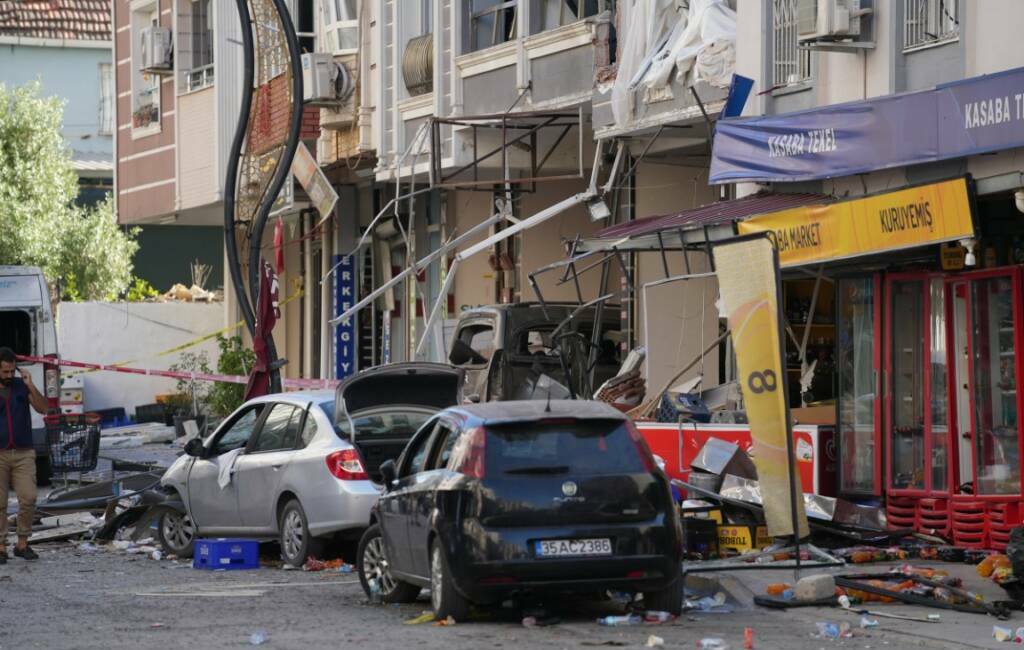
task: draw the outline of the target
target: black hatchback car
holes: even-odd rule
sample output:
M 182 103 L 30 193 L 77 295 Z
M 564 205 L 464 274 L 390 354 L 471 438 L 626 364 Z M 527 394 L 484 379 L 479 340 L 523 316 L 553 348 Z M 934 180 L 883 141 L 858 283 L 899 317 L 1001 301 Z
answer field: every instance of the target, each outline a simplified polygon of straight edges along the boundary
M 581 401 L 512 401 L 452 407 L 434 416 L 415 434 L 397 462 L 381 465 L 386 489 L 371 515 L 371 525 L 361 540 L 356 563 L 364 591 L 387 602 L 410 602 L 428 586 L 436 616 L 465 619 L 470 603 L 491 604 L 520 593 L 536 594 L 570 592 L 603 593 L 606 589 L 643 593 L 647 609 L 679 613 L 682 605 L 682 529 L 667 480 L 634 425 L 619 412 L 602 403 Z

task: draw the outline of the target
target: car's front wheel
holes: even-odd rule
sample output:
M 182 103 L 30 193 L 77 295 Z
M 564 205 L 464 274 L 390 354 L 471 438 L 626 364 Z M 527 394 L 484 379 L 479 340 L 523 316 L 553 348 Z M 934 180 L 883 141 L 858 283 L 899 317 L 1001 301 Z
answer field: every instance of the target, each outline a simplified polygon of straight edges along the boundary
M 168 510 L 160 516 L 158 527 L 158 537 L 162 547 L 166 553 L 175 555 L 179 558 L 191 558 L 194 552 L 195 528 L 188 515 L 176 510 Z
M 297 567 L 301 567 L 309 557 L 316 557 L 322 554 L 322 543 L 310 533 L 306 515 L 298 500 L 293 499 L 287 503 L 281 511 L 279 519 L 279 535 L 282 558 L 287 564 Z
M 395 578 L 390 574 L 390 565 L 386 555 L 384 540 L 379 525 L 374 524 L 366 531 L 361 539 L 357 553 L 357 570 L 363 590 L 372 601 L 378 595 L 384 603 L 406 603 L 413 602 L 422 590 L 418 587 Z
M 456 621 L 464 621 L 468 619 L 470 601 L 456 591 L 450 569 L 439 542 L 435 540 L 432 544 L 430 559 L 431 584 L 430 588 L 432 604 L 436 618 L 440 620 L 450 617 Z

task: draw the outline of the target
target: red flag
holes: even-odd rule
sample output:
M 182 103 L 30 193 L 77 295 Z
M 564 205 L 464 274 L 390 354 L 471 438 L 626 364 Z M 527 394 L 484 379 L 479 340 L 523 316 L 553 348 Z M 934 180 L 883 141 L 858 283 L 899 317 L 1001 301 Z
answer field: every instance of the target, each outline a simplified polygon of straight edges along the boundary
M 266 259 L 261 259 L 261 268 L 253 348 L 256 359 L 245 392 L 245 400 L 268 394 L 270 387 L 269 356 L 267 342 L 272 335 L 272 331 L 280 315 L 278 277 Z
M 284 229 L 283 218 L 279 215 L 274 231 L 275 264 L 277 273 L 280 274 L 284 272 Z

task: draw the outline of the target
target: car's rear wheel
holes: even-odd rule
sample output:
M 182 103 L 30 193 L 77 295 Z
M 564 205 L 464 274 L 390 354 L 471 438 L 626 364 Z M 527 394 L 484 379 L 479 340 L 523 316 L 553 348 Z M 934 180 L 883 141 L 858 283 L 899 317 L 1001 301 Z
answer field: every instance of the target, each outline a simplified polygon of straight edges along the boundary
M 388 603 L 406 603 L 413 602 L 422 590 L 418 587 L 395 578 L 390 574 L 390 564 L 387 558 L 384 540 L 379 525 L 374 524 L 366 531 L 361 539 L 357 553 L 357 570 L 363 590 L 372 601 L 378 592 L 382 601 Z
M 297 567 L 301 567 L 309 557 L 317 557 L 322 554 L 323 545 L 321 540 L 313 537 L 309 530 L 306 514 L 298 500 L 292 499 L 282 509 L 279 519 L 279 535 L 282 559 L 288 564 Z
M 450 617 L 456 621 L 464 621 L 468 618 L 470 602 L 456 591 L 450 570 L 439 542 L 435 540 L 432 544 L 430 560 L 431 584 L 430 588 L 432 605 L 437 619 L 445 619 Z
M 648 611 L 664 611 L 676 616 L 681 614 L 683 606 L 683 586 L 682 581 L 681 568 L 677 568 L 676 575 L 665 589 L 644 592 L 643 597 L 645 606 Z
M 191 558 L 194 552 L 195 528 L 187 514 L 182 513 L 176 510 L 168 510 L 160 516 L 158 527 L 158 537 L 162 547 L 166 553 L 175 555 L 180 558 Z

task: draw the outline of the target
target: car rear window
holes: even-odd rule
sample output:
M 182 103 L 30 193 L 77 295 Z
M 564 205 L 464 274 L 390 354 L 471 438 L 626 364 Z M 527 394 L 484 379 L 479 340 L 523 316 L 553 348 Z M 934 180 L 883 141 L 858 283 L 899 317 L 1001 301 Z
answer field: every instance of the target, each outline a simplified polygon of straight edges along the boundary
M 355 427 L 357 440 L 375 437 L 411 436 L 431 417 L 432 413 L 419 410 L 411 410 L 405 411 L 388 408 L 388 409 L 351 417 L 351 423 Z M 334 422 L 334 402 L 325 402 L 320 405 L 334 425 L 334 429 L 339 436 L 350 437 L 351 427 L 348 420 L 343 418 L 341 422 Z
M 566 422 L 520 423 L 487 427 L 486 456 L 487 471 L 515 475 L 548 474 L 618 474 L 643 473 L 647 471 L 638 446 L 632 439 L 623 422 L 616 420 L 593 420 L 571 421 Z

